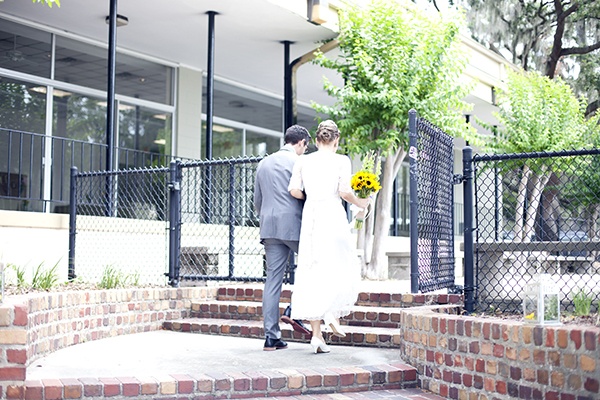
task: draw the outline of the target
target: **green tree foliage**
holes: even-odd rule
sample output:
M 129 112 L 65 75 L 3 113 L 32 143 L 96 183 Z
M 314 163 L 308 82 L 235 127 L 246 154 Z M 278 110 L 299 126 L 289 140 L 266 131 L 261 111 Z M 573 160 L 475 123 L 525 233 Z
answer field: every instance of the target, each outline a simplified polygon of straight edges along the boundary
M 33 3 L 43 3 L 47 5 L 51 8 L 52 8 L 54 3 L 55 4 L 59 7 L 60 7 L 60 0 L 32 0 Z
M 584 116 L 585 103 L 577 98 L 570 87 L 560 77 L 553 80 L 536 72 L 523 72 L 508 72 L 507 91 L 500 91 L 498 97 L 499 111 L 495 113 L 501 127 L 497 131 L 497 136 L 487 136 L 487 141 L 496 152 L 513 153 L 544 151 L 557 151 L 582 147 L 589 143 L 590 127 Z
M 340 11 L 339 56 L 333 60 L 320 53 L 315 60 L 318 64 L 337 71 L 346 83 L 340 88 L 329 81 L 325 81 L 325 90 L 337 100 L 332 107 L 314 105 L 318 112 L 330 115 L 338 124 L 344 139 L 343 147 L 348 154 L 361 156 L 373 150 L 382 158 L 382 189 L 377 196 L 375 222 L 370 217 L 365 223 L 366 236 L 359 236 L 360 245 L 365 251 L 363 259 L 366 263 L 362 272 L 369 278 L 385 278 L 383 265 L 384 253 L 382 242 L 388 234 L 393 182 L 405 157 L 408 143 L 408 111 L 413 107 L 421 115 L 455 136 L 465 136 L 467 128 L 461 111 L 469 108 L 463 100 L 469 88 L 459 81 L 465 67 L 466 57 L 460 46 L 459 31 L 463 22 L 461 13 L 443 15 L 425 12 L 409 1 L 374 0 L 367 6 L 359 8 L 350 7 Z
M 508 0 L 496 1 L 474 0 L 463 0 L 454 2 L 466 6 L 469 24 L 474 38 L 493 50 L 508 56 L 511 61 L 527 70 L 536 70 L 549 77 L 561 76 L 571 84 L 577 94 L 587 97 L 589 104 L 586 115 L 593 115 L 598 108 L 600 69 L 600 2 L 595 0 L 557 0 L 553 1 L 535 0 Z
M 536 72 L 522 72 L 509 73 L 506 92 L 499 92 L 499 111 L 495 114 L 500 124 L 496 131 L 497 135 L 484 138 L 491 149 L 501 153 L 546 152 L 580 148 L 592 145 L 598 134 L 598 127 L 594 122 L 585 118 L 585 102 L 578 100 L 569 86 L 560 78 L 551 79 Z M 528 160 L 522 167 L 516 187 L 516 199 L 514 232 L 516 241 L 528 241 L 532 237 L 541 196 L 552 175 L 559 174 L 569 170 L 568 159 L 557 159 L 550 162 L 545 158 Z

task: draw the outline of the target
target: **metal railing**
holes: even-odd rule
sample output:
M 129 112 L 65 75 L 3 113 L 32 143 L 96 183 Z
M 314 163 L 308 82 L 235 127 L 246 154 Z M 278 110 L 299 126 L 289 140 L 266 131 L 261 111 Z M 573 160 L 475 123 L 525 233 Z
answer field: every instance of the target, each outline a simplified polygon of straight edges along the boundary
M 23 211 L 31 211 L 68 213 L 70 171 L 71 167 L 76 167 L 81 171 L 97 171 L 106 170 L 106 159 L 107 145 L 93 142 L 0 128 L 0 209 Z M 126 169 L 159 166 L 167 166 L 173 158 L 172 156 L 123 148 L 116 148 L 116 157 L 117 169 Z

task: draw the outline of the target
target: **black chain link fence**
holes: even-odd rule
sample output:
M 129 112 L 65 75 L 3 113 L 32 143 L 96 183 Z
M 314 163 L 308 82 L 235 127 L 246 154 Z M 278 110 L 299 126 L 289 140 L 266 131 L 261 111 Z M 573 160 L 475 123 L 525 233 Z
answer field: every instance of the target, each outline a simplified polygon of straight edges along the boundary
M 196 162 L 181 164 L 181 245 L 180 280 L 227 280 L 260 281 L 264 280 L 263 248 L 260 242 L 258 217 L 254 209 L 253 200 L 255 171 L 260 158 L 244 158 L 238 159 Z
M 108 172 L 77 173 L 75 168 L 72 174 L 69 276 L 97 283 L 110 272 L 115 271 L 142 284 L 170 284 L 176 286 L 182 281 L 216 280 L 263 281 L 265 276 L 263 247 L 260 243 L 258 219 L 253 206 L 253 196 L 255 171 L 260 158 L 233 159 L 185 162 L 173 161 L 169 168 L 157 168 Z
M 476 240 L 475 247 L 476 271 L 476 300 L 479 311 L 490 312 L 522 313 L 523 288 L 540 274 L 550 274 L 552 280 L 559 286 L 562 310 L 573 311 L 575 295 L 592 302 L 592 312 L 597 308 L 600 297 L 600 236 L 599 230 L 600 202 L 600 149 L 543 153 L 491 155 L 477 155 L 472 158 L 475 171 Z
M 162 168 L 107 172 L 73 173 L 75 186 L 71 188 L 71 205 L 76 207 L 71 209 L 70 278 L 76 276 L 84 281 L 98 283 L 103 279 L 127 279 L 140 284 L 164 284 L 165 280 L 164 275 L 168 257 L 168 194 L 169 169 Z
M 454 234 L 454 193 L 453 172 L 454 166 L 453 149 L 454 145 L 453 138 L 426 120 L 416 117 L 416 113 L 410 112 L 410 145 L 409 150 L 411 189 L 411 221 L 417 221 L 417 224 L 411 224 L 411 291 L 429 292 L 434 290 L 454 287 L 455 279 Z M 418 289 L 414 283 L 418 277 Z

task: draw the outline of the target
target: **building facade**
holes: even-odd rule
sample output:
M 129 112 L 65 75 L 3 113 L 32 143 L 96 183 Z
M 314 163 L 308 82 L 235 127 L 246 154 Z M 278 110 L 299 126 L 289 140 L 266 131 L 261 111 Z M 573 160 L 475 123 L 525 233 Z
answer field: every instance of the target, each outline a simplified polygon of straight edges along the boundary
M 296 122 L 311 129 L 317 124 L 317 116 L 309 103 L 331 104 L 333 100 L 323 91 L 323 75 L 335 83 L 341 83 L 341 78 L 310 63 L 301 64 L 290 78 L 288 66 L 337 35 L 337 8 L 345 6 L 343 1 L 285 0 L 147 0 L 142 3 L 122 0 L 117 5 L 116 53 L 114 91 L 114 168 L 148 167 L 164 161 L 154 155 L 198 159 L 207 157 L 209 141 L 212 157 L 262 156 L 277 150 L 282 143 L 286 106 L 286 79 L 293 79 L 294 117 Z M 61 0 L 61 7 L 49 7 L 21 0 L 4 0 L 0 5 L 0 239 L 0 259 L 7 263 L 38 265 L 40 261 L 67 263 L 67 246 L 69 169 L 72 164 L 86 170 L 106 170 L 106 138 L 109 70 L 109 27 L 107 23 L 112 1 Z M 475 89 L 467 100 L 474 105 L 473 114 L 493 124 L 494 88 L 501 86 L 508 63 L 465 37 L 464 43 L 472 55 L 464 80 L 476 80 Z M 398 176 L 397 201 L 402 214 L 395 219 L 401 230 L 408 226 L 408 173 L 405 167 Z M 37 251 L 26 250 L 31 244 L 32 227 L 39 236 Z M 212 136 L 208 137 L 206 127 L 208 120 L 212 125 Z M 461 163 L 458 149 L 457 166 Z

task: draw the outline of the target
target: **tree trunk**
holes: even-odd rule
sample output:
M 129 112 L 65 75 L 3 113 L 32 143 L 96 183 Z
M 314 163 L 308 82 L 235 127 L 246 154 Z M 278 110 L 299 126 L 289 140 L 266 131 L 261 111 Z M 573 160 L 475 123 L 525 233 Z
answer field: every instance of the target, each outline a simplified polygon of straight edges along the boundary
M 518 186 L 517 199 L 515 214 L 515 224 L 513 229 L 514 233 L 514 237 L 516 242 L 523 242 L 524 226 L 524 214 L 527 195 L 528 180 L 531 172 L 528 166 L 524 164 L 522 175 Z
M 542 172 L 539 176 L 534 174 L 531 180 L 533 184 L 529 191 L 529 203 L 525 215 L 524 242 L 529 242 L 534 232 L 537 214 L 543 191 L 548 182 L 550 177 L 550 173 L 545 172 L 547 168 L 542 167 Z
M 364 236 L 365 235 L 363 254 L 363 277 L 376 280 L 384 280 L 388 278 L 387 273 L 388 272 L 385 253 L 385 242 L 389 232 L 390 223 L 391 219 L 390 214 L 393 190 L 393 182 L 396 177 L 402 162 L 406 155 L 405 149 L 401 148 L 395 154 L 387 156 L 382 163 L 382 173 L 381 184 L 382 188 L 376 196 L 374 222 L 373 226 L 368 222 L 373 221 L 373 214 L 366 220 Z M 372 246 L 368 245 L 372 237 Z

